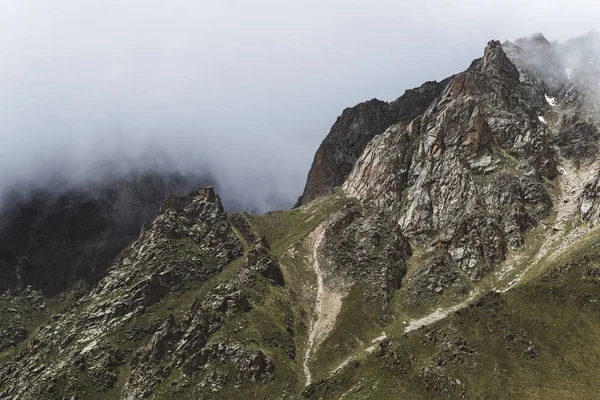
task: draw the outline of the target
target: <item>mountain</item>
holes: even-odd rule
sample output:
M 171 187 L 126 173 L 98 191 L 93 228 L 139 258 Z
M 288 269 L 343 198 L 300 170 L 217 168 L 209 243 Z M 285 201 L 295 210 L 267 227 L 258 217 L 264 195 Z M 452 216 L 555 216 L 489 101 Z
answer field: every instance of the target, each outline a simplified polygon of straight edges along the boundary
M 120 230 L 98 210 L 112 209 L 112 197 L 73 193 L 50 201 L 45 193 L 26 201 L 9 212 L 0 230 L 6 249 L 0 256 L 2 272 L 7 276 L 0 299 L 0 398 L 29 399 L 253 398 L 268 399 L 522 399 L 595 399 L 600 389 L 600 266 L 600 238 L 599 71 L 596 57 L 598 34 L 594 32 L 564 43 L 551 43 L 541 34 L 508 42 L 489 41 L 481 56 L 464 71 L 440 82 L 429 82 L 388 103 L 375 99 L 344 110 L 319 148 L 296 208 L 263 214 L 227 213 L 212 185 L 166 198 L 159 207 L 155 201 L 171 184 L 150 185 L 152 195 L 136 197 L 127 229 Z M 151 210 L 157 214 L 147 224 L 139 224 Z M 119 185 L 115 195 L 131 192 Z
M 95 283 L 95 279 L 103 274 L 111 262 L 126 245 L 137 237 L 144 222 L 152 219 L 168 192 L 184 194 L 197 185 L 211 182 L 208 176 L 191 177 L 175 173 L 165 173 L 139 170 L 84 185 L 57 185 L 51 189 L 35 189 L 23 192 L 16 191 L 4 199 L 5 206 L 0 217 L 0 272 L 4 278 L 0 284 L 0 291 L 22 289 L 28 286 L 51 298 L 77 283 Z
M 442 82 L 428 82 L 417 88 L 408 90 L 394 102 L 388 103 L 375 99 L 359 104 L 354 107 L 346 109 L 337 120 L 316 153 L 313 163 L 309 172 L 306 186 L 302 195 L 295 206 L 305 204 L 318 197 L 327 193 L 330 188 L 341 186 L 347 178 L 358 158 L 362 153 L 369 142 L 377 135 L 381 134 L 391 125 L 403 122 L 408 123 L 427 109 L 448 83 L 449 79 Z

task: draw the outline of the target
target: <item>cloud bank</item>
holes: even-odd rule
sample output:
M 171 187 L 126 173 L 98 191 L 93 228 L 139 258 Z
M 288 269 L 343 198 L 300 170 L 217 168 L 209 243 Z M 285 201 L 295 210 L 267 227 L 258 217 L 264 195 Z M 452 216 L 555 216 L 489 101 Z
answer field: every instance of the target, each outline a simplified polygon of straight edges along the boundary
M 600 10 L 599 3 L 586 1 L 382 1 L 305 1 L 301 2 L 221 0 L 121 1 L 0 1 L 0 82 L 0 195 L 16 185 L 49 185 L 58 176 L 76 183 L 98 178 L 105 168 L 126 172 L 129 168 L 150 166 L 187 172 L 211 172 L 219 182 L 223 196 L 262 210 L 290 206 L 301 192 L 314 152 L 343 108 L 374 97 L 390 101 L 426 80 L 440 79 L 466 68 L 472 59 L 479 57 L 488 39 L 512 39 L 540 31 L 550 40 L 565 40 L 595 27 Z

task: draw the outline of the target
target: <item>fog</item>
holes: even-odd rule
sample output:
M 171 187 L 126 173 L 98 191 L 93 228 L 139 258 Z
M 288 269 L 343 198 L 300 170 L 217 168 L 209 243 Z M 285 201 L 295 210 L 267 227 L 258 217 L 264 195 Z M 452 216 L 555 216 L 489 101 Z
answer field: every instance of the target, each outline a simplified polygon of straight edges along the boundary
M 262 211 L 291 206 L 301 191 L 315 151 L 342 109 L 375 97 L 390 101 L 426 80 L 441 79 L 466 68 L 491 39 L 506 40 L 542 31 L 549 40 L 563 40 L 583 34 L 597 25 L 600 3 L 588 1 L 382 1 L 326 1 L 236 0 L 104 1 L 66 0 L 56 1 L 0 0 L 0 139 L 0 195 L 17 186 L 51 186 L 57 177 L 78 183 L 101 178 L 106 168 L 124 173 L 135 167 L 213 174 L 223 197 Z

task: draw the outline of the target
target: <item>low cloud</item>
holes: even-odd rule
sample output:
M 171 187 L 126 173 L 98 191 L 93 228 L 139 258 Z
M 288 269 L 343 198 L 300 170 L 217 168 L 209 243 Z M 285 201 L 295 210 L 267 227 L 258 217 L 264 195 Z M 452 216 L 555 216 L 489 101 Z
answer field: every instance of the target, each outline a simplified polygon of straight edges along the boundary
M 490 39 L 512 39 L 540 31 L 550 40 L 565 40 L 593 28 L 600 8 L 596 2 L 477 1 L 308 1 L 304 2 L 213 0 L 134 1 L 1 1 L 0 27 L 0 76 L 3 84 L 0 93 L 0 196 L 12 188 L 51 185 L 58 178 L 77 183 L 103 178 L 106 170 L 126 172 L 130 169 L 151 166 L 186 172 L 211 173 L 220 185 L 222 197 L 259 211 L 290 206 L 301 192 L 314 152 L 343 108 L 371 98 L 394 100 L 406 89 L 432 79 L 442 79 L 467 67 Z

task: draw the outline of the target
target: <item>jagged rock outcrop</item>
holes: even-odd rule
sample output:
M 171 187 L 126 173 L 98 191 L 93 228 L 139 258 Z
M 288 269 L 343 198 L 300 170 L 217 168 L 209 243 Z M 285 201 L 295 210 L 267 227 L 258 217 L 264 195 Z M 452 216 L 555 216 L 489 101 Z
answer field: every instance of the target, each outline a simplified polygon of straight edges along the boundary
M 536 221 L 548 214 L 551 199 L 541 184 L 541 177 L 553 179 L 558 175 L 556 156 L 545 124 L 538 119 L 544 107 L 544 90 L 519 79 L 519 71 L 504 52 L 500 42 L 491 41 L 486 48 L 483 58 L 474 62 L 466 71 L 453 77 L 445 89 L 426 112 L 409 123 L 395 125 L 369 143 L 343 187 L 349 195 L 392 211 L 398 215 L 398 222 L 406 236 L 418 241 L 430 239 L 445 246 L 456 263 L 475 281 L 504 259 L 508 247 L 517 248 L 522 242 L 522 233 L 536 225 Z M 531 198 L 523 194 L 523 186 L 535 187 L 538 193 Z M 497 190 L 511 190 L 508 198 L 499 204 Z M 529 212 L 528 204 L 537 210 Z M 510 186 L 507 179 L 518 183 Z M 499 181 L 496 176 L 505 176 Z
M 553 137 L 553 141 L 560 149 L 561 155 L 566 158 L 574 160 L 579 163 L 590 159 L 598 154 L 598 148 L 597 144 L 600 134 L 595 125 L 585 122 L 576 122 L 571 125 L 566 126 Z
M 144 226 L 139 239 L 120 255 L 118 261 L 105 278 L 101 280 L 93 291 L 93 295 L 100 296 L 106 293 L 113 293 L 117 290 L 126 290 L 120 297 L 130 296 L 141 301 L 143 306 L 148 306 L 159 300 L 163 295 L 190 280 L 206 279 L 217 272 L 228 262 L 242 254 L 242 246 L 232 230 L 220 200 L 211 186 L 180 197 L 170 194 L 162 205 L 156 218 L 150 225 Z M 176 257 L 182 251 L 186 252 L 186 258 Z M 188 243 L 195 245 L 191 249 Z
M 395 292 L 399 288 L 406 271 L 406 261 L 412 253 L 410 245 L 398 226 L 386 215 L 382 213 L 373 214 L 373 212 L 359 207 L 350 207 L 338 213 L 327 226 L 322 247 L 323 262 L 321 268 L 324 272 L 324 279 L 328 285 L 342 292 L 355 283 L 365 284 L 364 297 L 366 301 L 376 304 L 385 312 Z
M 55 316 L 51 323 L 41 328 L 33 345 L 23 351 L 16 361 L 21 366 L 7 369 L 5 364 L 0 370 L 0 381 L 12 383 L 0 393 L 0 397 L 26 396 L 40 398 L 52 398 L 58 389 L 74 394 L 81 390 L 65 383 L 74 380 L 75 368 L 85 371 L 93 382 L 97 391 L 109 390 L 117 379 L 116 367 L 126 361 L 119 349 L 107 342 L 108 338 L 165 296 L 178 290 L 191 282 L 202 282 L 219 272 L 227 263 L 240 256 L 243 252 L 241 244 L 232 230 L 225 211 L 213 188 L 209 187 L 192 192 L 184 197 L 169 195 L 161 207 L 155 221 L 144 226 L 138 240 L 122 253 L 107 274 L 90 293 L 82 298 L 62 315 Z M 193 349 L 203 347 L 208 336 L 218 328 L 218 313 L 207 306 L 193 311 L 189 326 L 182 336 L 183 344 Z M 169 319 L 156 333 L 140 357 L 152 364 L 168 353 L 164 345 L 164 337 L 170 335 L 176 337 L 173 320 Z M 231 289 L 229 294 L 242 310 L 247 308 Z M 125 397 L 138 398 L 139 392 L 125 390 Z M 152 388 L 144 383 L 144 393 Z M 135 382 L 135 372 L 129 380 Z M 44 367 L 42 374 L 36 366 Z M 53 386 L 46 381 L 54 382 Z
M 277 285 L 283 285 L 284 281 L 283 274 L 280 266 L 276 258 L 270 252 L 270 246 L 265 237 L 261 236 L 255 240 L 254 247 L 248 254 L 240 273 L 240 278 L 242 281 L 251 280 L 258 276 L 262 276 Z
M 552 205 L 551 197 L 540 179 L 526 175 L 519 177 L 505 173 L 499 173 L 494 176 L 484 188 L 484 202 L 490 215 L 496 222 L 506 237 L 506 244 L 510 250 L 520 249 L 524 242 L 524 233 L 533 228 L 543 219 L 549 215 Z
M 402 282 L 402 291 L 406 291 L 407 306 L 414 308 L 424 305 L 435 304 L 439 297 L 448 289 L 453 289 L 461 297 L 468 293 L 470 286 L 467 280 L 457 264 L 442 246 L 437 246 L 421 257 L 414 273 Z
M 171 314 L 153 335 L 148 344 L 132 359 L 133 370 L 122 391 L 122 397 L 129 399 L 148 397 L 154 389 L 180 368 L 183 375 L 172 379 L 171 384 L 175 393 L 189 387 L 188 379 L 197 376 L 201 371 L 206 377 L 194 391 L 201 394 L 206 386 L 213 393 L 218 391 L 228 382 L 232 380 L 238 384 L 246 380 L 257 382 L 268 380 L 275 367 L 274 362 L 259 349 L 234 341 L 209 343 L 210 338 L 221 329 L 226 319 L 251 310 L 252 305 L 247 292 L 253 280 L 262 278 L 274 285 L 283 285 L 283 276 L 276 258 L 270 254 L 270 247 L 264 237 L 258 237 L 254 248 L 249 252 L 244 263 L 235 279 L 224 281 L 212 289 L 200 303 L 197 299 L 190 305 L 188 315 L 182 321 L 176 321 Z M 224 373 L 218 369 L 214 370 L 208 365 L 212 362 L 233 366 L 235 372 L 231 374 Z M 152 376 L 151 383 L 147 381 Z
M 595 176 L 585 186 L 583 191 L 579 197 L 578 206 L 579 215 L 583 220 L 595 225 L 600 219 L 600 171 L 598 171 Z
M 383 132 L 394 123 L 408 122 L 426 110 L 444 87 L 447 82 L 427 82 L 420 87 L 407 91 L 395 101 L 390 103 L 374 99 L 345 110 L 332 127 L 329 133 L 315 154 L 314 160 L 308 175 L 304 191 L 296 205 L 305 204 L 319 196 L 325 194 L 330 190 L 341 185 L 347 178 L 358 158 L 362 153 L 366 145 L 377 135 Z
M 98 280 L 116 256 L 137 237 L 143 224 L 152 219 L 168 192 L 184 193 L 206 181 L 208 177 L 190 177 L 174 174 L 140 172 L 121 177 L 107 179 L 107 183 L 94 183 L 56 191 L 44 190 L 28 195 L 15 195 L 11 198 L 4 199 L 3 210 L 0 216 L 0 272 L 3 278 L 0 284 L 0 292 L 10 289 L 23 289 L 28 286 L 41 291 L 48 296 L 53 296 L 69 288 L 82 279 L 86 279 L 92 284 Z
M 247 243 L 253 243 L 256 239 L 256 235 L 252 231 L 247 219 L 250 215 L 246 213 L 242 213 L 236 212 L 230 215 L 230 219 L 231 223 L 237 230 L 243 238 Z

